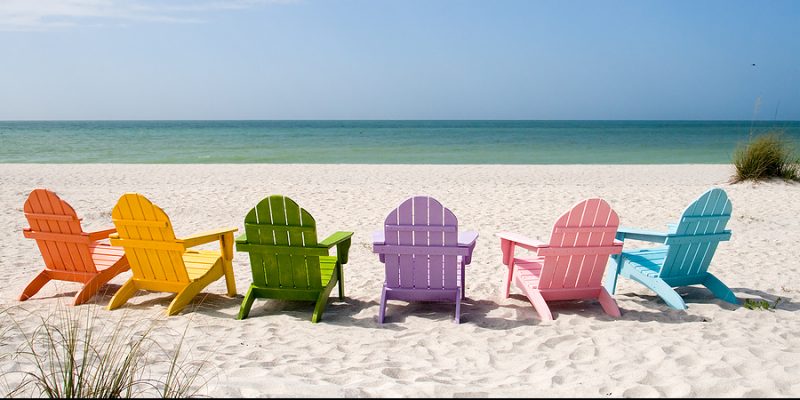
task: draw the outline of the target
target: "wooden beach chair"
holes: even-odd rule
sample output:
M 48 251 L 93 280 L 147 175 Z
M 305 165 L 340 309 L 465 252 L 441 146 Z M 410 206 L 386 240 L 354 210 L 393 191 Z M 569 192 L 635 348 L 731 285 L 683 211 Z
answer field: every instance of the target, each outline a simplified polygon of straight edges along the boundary
M 30 194 L 24 204 L 24 214 L 30 226 L 23 230 L 24 237 L 34 239 L 44 260 L 45 268 L 26 287 L 19 298 L 21 302 L 35 295 L 49 280 L 57 280 L 84 283 L 83 287 L 74 297 L 73 304 L 78 305 L 84 303 L 98 292 L 99 288 L 117 275 L 129 269 L 128 263 L 122 248 L 112 246 L 103 241 L 116 229 L 108 229 L 95 232 L 84 232 L 81 226 L 81 221 L 72 207 L 53 192 L 45 189 L 35 189 Z
M 686 309 L 686 303 L 672 287 L 700 284 L 704 285 L 718 298 L 733 304 L 739 304 L 738 300 L 730 289 L 711 273 L 707 271 L 719 243 L 730 239 L 731 231 L 724 229 L 731 216 L 732 205 L 724 190 L 714 187 L 703 194 L 686 208 L 677 224 L 668 224 L 668 232 L 657 232 L 627 228 L 620 228 L 616 238 L 623 240 L 638 240 L 664 244 L 664 246 L 626 251 L 615 257 L 616 263 L 614 273 L 608 275 L 604 285 L 611 293 L 615 292 L 618 275 L 628 278 L 643 284 L 658 294 L 673 309 Z
M 618 215 L 613 211 L 607 202 L 599 198 L 592 198 L 580 202 L 556 220 L 548 244 L 518 234 L 505 232 L 500 233 L 503 262 L 507 267 L 508 272 L 503 290 L 505 297 L 509 297 L 511 281 L 515 282 L 517 287 L 525 294 L 536 310 L 542 320 L 553 320 L 547 301 L 568 300 L 597 299 L 605 312 L 614 317 L 620 317 L 620 311 L 615 301 L 601 284 L 603 275 L 610 255 L 620 253 L 622 249 L 622 242 L 614 239 L 619 223 Z M 518 258 L 516 254 L 517 247 L 536 252 L 534 257 Z
M 383 230 L 373 233 L 373 252 L 379 254 L 380 261 L 385 264 L 385 280 L 382 291 L 379 315 L 379 321 L 383 323 L 388 300 L 421 301 L 451 301 L 455 303 L 455 323 L 460 322 L 460 304 L 464 296 L 465 266 L 471 262 L 472 253 L 478 237 L 478 232 L 459 232 L 457 219 L 453 213 L 432 197 L 418 196 L 406 200 L 386 217 Z
M 311 320 L 314 324 L 321 319 L 334 286 L 338 283 L 340 300 L 344 300 L 343 265 L 348 262 L 348 255 L 353 232 L 339 231 L 318 243 L 316 224 L 312 216 L 291 199 L 280 195 L 274 195 L 263 199 L 247 213 L 244 223 L 246 233 L 236 238 L 236 250 L 249 253 L 253 280 L 241 304 L 238 319 L 247 318 L 255 298 L 316 301 Z M 329 250 L 336 246 L 336 255 L 329 255 Z
M 109 303 L 108 309 L 112 310 L 121 306 L 139 290 L 177 293 L 166 311 L 167 315 L 174 315 L 183 309 L 206 286 L 224 276 L 226 280 L 228 296 L 236 296 L 236 289 L 232 265 L 233 249 L 233 234 L 238 228 L 222 228 L 193 235 L 179 239 L 175 237 L 171 222 L 162 209 L 152 203 L 140 193 L 125 193 L 118 201 L 112 212 L 112 218 L 118 232 L 110 236 L 111 243 L 123 247 L 130 263 L 133 276 L 118 290 Z M 194 250 L 190 248 L 215 241 L 219 241 L 219 250 Z

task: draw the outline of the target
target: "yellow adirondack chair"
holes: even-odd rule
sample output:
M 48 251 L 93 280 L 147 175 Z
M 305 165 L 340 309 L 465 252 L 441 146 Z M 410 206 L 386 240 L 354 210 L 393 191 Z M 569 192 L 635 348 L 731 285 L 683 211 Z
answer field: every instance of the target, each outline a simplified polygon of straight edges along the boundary
M 238 228 L 224 228 L 201 233 L 180 239 L 176 238 L 170 221 L 164 211 L 139 193 L 126 193 L 118 201 L 112 212 L 112 219 L 118 232 L 109 237 L 112 245 L 121 246 L 124 250 L 130 264 L 133 276 L 115 293 L 108 306 L 109 311 L 120 307 L 140 289 L 145 290 L 178 293 L 167 309 L 167 315 L 173 315 L 183 309 L 203 288 L 225 275 L 228 296 L 236 296 L 236 290 L 232 264 L 234 239 L 233 234 Z M 193 250 L 189 248 L 219 240 L 220 250 Z

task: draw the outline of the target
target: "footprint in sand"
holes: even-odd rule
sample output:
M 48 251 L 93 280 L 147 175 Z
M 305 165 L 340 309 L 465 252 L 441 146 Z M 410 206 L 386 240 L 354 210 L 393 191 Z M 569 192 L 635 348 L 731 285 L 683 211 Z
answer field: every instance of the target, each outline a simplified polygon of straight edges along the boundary
M 399 368 L 385 368 L 381 370 L 381 373 L 393 379 L 399 379 L 406 380 L 411 378 L 413 374 L 409 373 L 409 372 Z
M 639 385 L 625 390 L 622 394 L 622 398 L 623 397 L 651 398 L 660 397 L 660 393 L 654 388 L 646 386 Z

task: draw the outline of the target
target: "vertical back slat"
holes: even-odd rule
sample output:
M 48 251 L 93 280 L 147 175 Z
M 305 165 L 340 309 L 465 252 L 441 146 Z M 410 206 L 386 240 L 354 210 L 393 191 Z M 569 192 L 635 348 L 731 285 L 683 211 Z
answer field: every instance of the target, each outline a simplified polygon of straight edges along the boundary
M 399 254 L 385 254 L 385 258 L 386 286 L 390 288 L 396 288 L 400 287 L 400 259 Z M 399 232 L 394 230 L 384 229 L 385 235 L 385 243 L 388 245 L 399 245 Z M 394 225 L 398 224 L 398 209 L 394 209 L 387 217 L 385 221 L 385 225 Z
M 144 254 L 142 251 L 141 253 L 134 248 L 130 248 L 125 250 L 126 257 L 129 263 L 132 273 L 134 277 L 148 277 L 152 276 L 151 268 L 146 259 L 140 259 Z M 112 211 L 112 218 L 129 220 L 133 219 L 130 209 L 127 205 L 128 199 L 124 196 L 120 198 Z M 114 224 L 120 238 L 127 238 L 138 237 L 137 228 L 133 226 L 129 227 L 128 225 L 115 222 Z
M 405 288 L 413 288 L 413 262 L 412 255 L 404 254 L 399 255 L 400 273 L 400 287 Z M 411 225 L 413 222 L 413 199 L 409 199 L 401 204 L 398 208 L 398 223 L 404 225 Z M 400 231 L 398 234 L 398 245 L 413 245 L 413 233 L 408 231 Z
M 723 232 L 729 219 L 731 209 L 729 200 L 726 195 L 721 189 L 713 193 L 713 199 L 708 210 L 707 216 L 714 217 L 707 220 L 706 234 L 717 234 Z M 712 257 L 717 247 L 719 242 L 715 241 L 707 243 L 698 254 L 693 261 L 693 266 L 689 273 L 696 275 L 706 273 Z M 722 216 L 726 216 L 729 218 L 717 219 Z
M 598 242 L 589 242 L 597 246 L 612 246 L 614 242 L 617 230 L 619 226 L 619 219 L 617 214 L 613 211 L 608 203 L 603 201 L 600 206 L 600 211 L 598 211 L 597 216 L 594 222 L 594 226 L 613 227 L 615 231 L 611 232 L 593 233 L 599 237 Z M 604 273 L 608 264 L 610 254 L 596 255 L 591 271 L 585 283 L 579 282 L 578 287 L 601 287 Z
M 307 289 L 309 286 L 308 275 L 306 263 L 306 256 L 302 255 L 290 255 L 292 275 L 295 288 L 302 289 Z M 300 211 L 300 207 L 292 201 L 285 201 L 286 221 L 288 225 L 298 226 L 302 225 Z M 288 233 L 289 245 L 293 247 L 304 247 L 303 234 L 298 231 L 293 231 Z
M 81 226 L 74 209 L 61 199 L 54 193 L 50 191 L 46 191 L 53 212 L 58 215 L 64 215 L 75 216 L 71 221 L 61 221 L 58 223 L 62 233 L 67 233 L 77 235 L 84 233 Z M 72 259 L 74 263 L 73 266 L 76 271 L 93 273 L 97 272 L 92 259 L 88 243 L 66 243 Z
M 186 268 L 182 263 L 182 258 L 180 254 L 169 254 L 175 252 L 148 250 L 147 255 L 148 259 L 154 267 L 153 269 L 157 278 L 163 273 L 160 278 L 169 282 L 180 282 L 179 276 L 179 272 L 176 272 L 176 267 L 174 257 L 176 256 L 181 257 L 181 264 L 177 267 Z M 142 198 L 138 198 L 138 203 L 136 206 L 139 212 L 134 211 L 134 216 L 145 221 L 158 221 L 154 207 L 146 200 Z M 165 238 L 163 233 L 160 229 L 152 227 L 139 227 L 139 231 L 143 238 L 148 238 L 159 241 L 166 241 L 170 238 Z M 161 265 L 161 268 L 155 268 L 155 264 Z
M 709 243 L 694 243 L 687 247 L 686 256 L 681 264 L 679 271 L 680 275 L 692 275 L 696 270 L 695 265 L 704 255 Z M 708 215 L 713 214 L 713 208 L 719 196 L 719 192 L 710 192 L 709 196 L 705 196 L 705 200 L 699 210 L 696 207 L 695 211 L 699 211 L 699 216 Z M 694 233 L 700 235 L 710 233 L 709 228 L 714 229 L 710 225 L 708 220 L 700 219 L 695 221 L 695 226 Z
M 414 246 L 427 246 L 429 242 L 428 232 L 429 228 L 428 212 L 437 206 L 435 202 L 429 206 L 427 197 L 414 197 L 413 204 L 413 223 L 415 227 L 413 234 Z M 412 256 L 413 262 L 413 288 L 426 289 L 429 287 L 428 273 L 429 268 L 428 259 L 428 255 L 420 254 Z
M 320 260 L 318 256 L 306 256 L 306 265 L 308 273 L 308 280 L 311 288 L 322 288 Z M 303 239 L 306 246 L 317 246 L 318 244 L 317 232 L 315 228 L 314 230 L 303 232 Z M 301 219 L 304 227 L 316 227 L 316 222 L 312 217 L 305 209 L 301 209 Z
M 136 249 L 144 254 L 140 259 L 146 259 L 151 271 L 152 276 L 147 278 L 159 281 L 163 281 L 167 280 L 166 269 L 172 270 L 172 258 L 168 256 L 165 258 L 169 260 L 166 264 L 161 265 L 159 252 L 154 249 L 144 248 Z M 128 198 L 128 204 L 133 220 L 142 221 L 146 221 L 140 197 L 133 196 Z M 137 236 L 130 239 L 142 240 L 145 241 L 154 240 L 150 228 L 140 226 L 136 228 Z
M 72 271 L 83 272 L 83 262 L 75 243 L 63 242 L 57 242 L 59 248 L 65 250 L 65 254 L 61 256 L 65 262 L 65 268 Z M 40 192 L 40 203 L 44 206 L 47 213 L 57 215 L 62 214 L 60 202 L 56 196 L 47 190 L 46 192 Z M 69 222 L 63 221 L 52 221 L 51 225 L 55 227 L 54 232 L 66 234 L 73 233 Z M 81 233 L 79 229 L 77 233 Z
M 292 257 L 287 254 L 276 254 L 276 265 L 279 270 L 279 278 L 281 287 L 294 288 L 293 272 Z M 273 196 L 269 198 L 272 218 L 272 224 L 283 226 L 287 225 L 284 200 L 284 196 Z M 289 244 L 288 232 L 281 230 L 273 230 L 275 241 L 275 245 L 288 246 Z
M 281 282 L 279 268 L 276 264 L 277 260 L 275 255 L 264 254 L 263 257 L 264 268 L 266 275 L 267 287 L 274 288 L 280 288 Z M 256 207 L 260 221 L 265 224 L 272 224 L 273 217 L 272 215 L 271 202 L 272 196 L 260 202 Z M 275 239 L 273 230 L 269 229 L 262 229 L 260 238 L 261 240 L 260 244 L 275 245 Z
M 54 260 L 56 263 L 57 268 L 69 271 L 75 271 L 74 262 L 67 246 L 65 243 L 51 240 L 52 248 L 56 249 Z M 49 200 L 46 194 L 47 193 L 37 192 L 36 197 L 40 208 L 44 214 L 54 214 Z M 48 232 L 61 233 L 61 227 L 57 221 L 47 221 Z
M 567 269 L 571 260 L 571 256 L 547 256 L 544 263 L 539 284 L 539 288 L 546 289 L 556 289 L 563 288 Z M 550 247 L 571 247 L 575 245 L 577 234 L 573 232 L 561 233 L 556 232 L 556 227 L 574 227 L 579 226 L 585 206 L 585 202 L 581 202 L 570 210 L 558 220 L 551 236 Z
M 460 275 L 460 265 L 458 262 L 458 256 L 452 255 L 445 255 L 443 258 L 443 268 L 444 272 L 443 285 L 445 289 L 456 289 L 460 284 L 459 273 Z M 450 232 L 444 232 L 444 247 L 458 247 L 458 231 L 456 229 Z M 458 223 L 454 214 L 449 209 L 444 208 L 443 213 L 444 221 L 444 225 L 447 226 L 457 227 Z
M 249 211 L 245 217 L 245 235 L 249 243 L 263 243 L 262 236 L 262 229 L 258 226 L 261 222 L 261 217 L 259 214 L 259 205 Z M 251 265 L 251 269 L 254 285 L 261 287 L 267 287 L 267 277 L 266 266 L 263 253 L 257 252 L 249 252 L 249 257 Z M 267 215 L 266 222 L 267 224 L 270 220 Z
M 587 207 L 581 225 L 591 227 L 605 226 L 610 209 L 605 202 L 598 199 L 592 199 L 587 202 Z M 590 280 L 598 259 L 603 255 L 583 255 L 574 281 L 568 278 L 566 282 L 573 282 L 571 287 L 580 288 L 585 288 Z M 583 245 L 589 247 L 598 247 L 602 241 L 603 237 L 603 232 L 593 232 L 589 230 L 580 236 L 585 236 L 585 241 Z
M 577 283 L 581 274 L 586 273 L 590 264 L 593 264 L 594 256 L 589 256 L 581 254 L 577 254 L 573 256 L 570 256 L 561 287 L 566 288 L 572 288 L 577 287 Z M 590 227 L 593 225 L 599 207 L 600 199 L 594 198 L 584 202 L 584 209 L 579 222 L 578 226 L 585 226 Z M 591 231 L 578 231 L 575 236 L 574 246 L 585 247 L 591 245 L 592 235 Z
M 443 289 L 444 275 L 444 259 L 442 255 L 431 255 L 429 258 L 429 284 L 431 289 Z M 444 226 L 444 215 L 445 209 L 438 202 L 432 201 L 428 211 L 429 215 L 429 224 L 432 226 Z M 431 231 L 429 234 L 429 246 L 444 246 L 444 231 Z

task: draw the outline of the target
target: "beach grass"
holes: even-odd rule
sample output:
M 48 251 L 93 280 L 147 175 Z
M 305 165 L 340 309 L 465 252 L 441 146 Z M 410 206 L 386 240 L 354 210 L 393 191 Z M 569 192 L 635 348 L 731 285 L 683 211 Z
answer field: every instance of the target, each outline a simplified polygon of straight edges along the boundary
M 4 397 L 88 398 L 121 398 L 144 397 L 179 398 L 196 396 L 206 383 L 206 362 L 192 362 L 182 351 L 186 330 L 176 345 L 169 349 L 159 346 L 154 334 L 158 321 L 131 321 L 123 315 L 115 322 L 103 321 L 95 313 L 96 307 L 83 307 L 76 309 L 60 306 L 48 316 L 25 316 L 25 318 L 39 318 L 33 330 L 27 329 L 8 310 L 4 310 L 0 316 L 6 322 L 4 330 L 0 330 L 0 346 L 4 337 L 18 332 L 23 338 L 21 346 L 5 355 L 4 365 L 11 365 L 10 360 L 33 366 L 23 372 L 0 367 L 0 381 L 5 382 Z M 157 374 L 152 371 L 163 366 L 166 362 L 166 373 Z M 7 379 L 14 373 L 24 374 L 21 380 Z M 9 386 L 8 381 L 17 382 Z
M 798 165 L 800 161 L 795 156 L 793 143 L 780 131 L 771 131 L 753 137 L 747 142 L 739 145 L 734 152 L 733 161 L 735 172 L 731 179 L 732 183 L 747 181 L 763 181 L 777 178 L 789 181 L 800 181 L 800 171 Z

